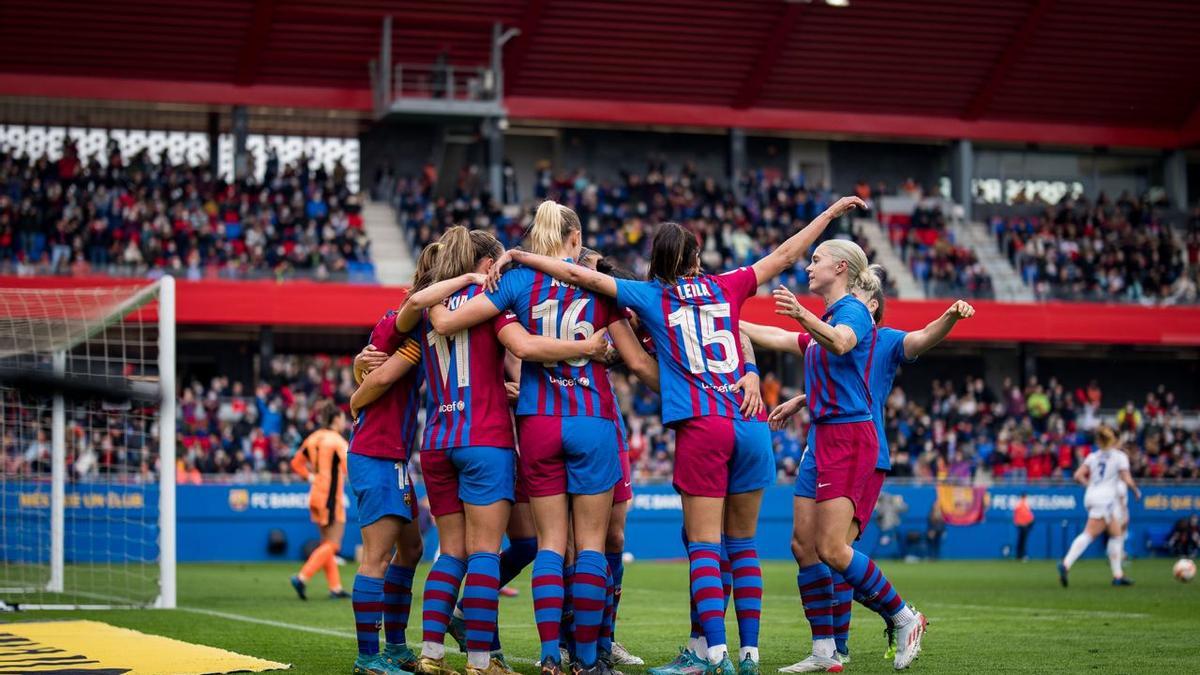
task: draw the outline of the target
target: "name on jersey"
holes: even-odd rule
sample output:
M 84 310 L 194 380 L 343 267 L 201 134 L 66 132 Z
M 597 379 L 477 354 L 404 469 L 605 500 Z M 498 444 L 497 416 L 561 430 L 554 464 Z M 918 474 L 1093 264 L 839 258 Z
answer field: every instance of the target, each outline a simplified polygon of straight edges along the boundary
M 698 284 L 680 284 L 676 286 L 677 296 L 682 299 L 686 299 L 706 297 L 712 297 L 712 293 L 706 285 Z
M 443 404 L 438 407 L 438 413 L 451 413 L 464 411 L 465 407 L 465 402 L 461 400 L 457 401 L 454 401 Z
M 445 306 L 452 311 L 456 309 L 467 302 L 470 298 L 464 295 L 458 295 L 446 299 L 444 302 Z
M 579 386 L 586 387 L 590 386 L 590 378 L 583 376 L 576 378 L 561 378 L 551 375 L 549 378 L 552 384 L 562 387 L 572 387 Z
M 558 287 L 570 289 L 578 289 L 578 287 L 564 282 L 557 279 L 551 278 L 550 288 Z

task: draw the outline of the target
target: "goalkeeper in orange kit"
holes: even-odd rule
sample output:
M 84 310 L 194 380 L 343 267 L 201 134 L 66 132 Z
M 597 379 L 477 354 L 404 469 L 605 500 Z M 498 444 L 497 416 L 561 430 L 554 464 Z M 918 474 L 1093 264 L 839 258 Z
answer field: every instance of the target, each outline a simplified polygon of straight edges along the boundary
M 346 420 L 345 412 L 331 404 L 319 413 L 322 427 L 308 436 L 291 460 L 291 468 L 310 483 L 309 504 L 311 519 L 319 527 L 321 543 L 310 555 L 298 574 L 291 578 L 291 583 L 301 600 L 307 600 L 306 583 L 320 569 L 324 569 L 331 599 L 349 598 L 349 594 L 343 589 L 335 557 L 340 547 L 344 532 L 346 517 L 346 502 L 343 490 L 346 473 L 348 444 L 342 435 Z

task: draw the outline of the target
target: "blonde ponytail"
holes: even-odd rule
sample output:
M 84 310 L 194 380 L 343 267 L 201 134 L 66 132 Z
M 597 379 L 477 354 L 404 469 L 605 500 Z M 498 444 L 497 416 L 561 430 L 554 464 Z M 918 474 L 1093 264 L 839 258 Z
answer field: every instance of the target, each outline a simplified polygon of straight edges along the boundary
M 473 271 L 475 265 L 474 256 L 474 246 L 471 239 L 471 232 L 462 226 L 454 226 L 446 230 L 439 239 L 440 249 L 436 263 L 432 271 L 432 281 L 437 282 L 458 276 Z
M 528 236 L 530 251 L 539 255 L 556 256 L 571 232 L 581 230 L 581 224 L 576 212 L 551 200 L 546 200 L 540 204 L 536 211 Z

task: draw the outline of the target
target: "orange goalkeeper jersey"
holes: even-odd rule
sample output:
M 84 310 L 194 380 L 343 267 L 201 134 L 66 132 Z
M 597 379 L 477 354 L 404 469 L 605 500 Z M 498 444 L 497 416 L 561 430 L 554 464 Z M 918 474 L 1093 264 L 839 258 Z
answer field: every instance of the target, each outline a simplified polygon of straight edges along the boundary
M 345 506 L 343 495 L 346 472 L 348 442 L 339 434 L 329 429 L 320 429 L 309 435 L 303 442 L 291 461 L 291 466 L 296 473 L 307 480 L 312 474 L 309 502 L 314 518 L 323 515 L 320 520 L 329 521 L 331 516 L 343 523 Z

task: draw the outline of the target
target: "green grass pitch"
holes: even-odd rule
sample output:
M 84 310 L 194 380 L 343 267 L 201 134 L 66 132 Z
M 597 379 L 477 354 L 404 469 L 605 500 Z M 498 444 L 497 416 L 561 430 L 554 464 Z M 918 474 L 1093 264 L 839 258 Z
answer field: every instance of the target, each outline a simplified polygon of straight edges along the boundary
M 887 560 L 881 565 L 903 597 L 926 613 L 931 622 L 922 656 L 912 670 L 929 673 L 1018 672 L 1195 672 L 1200 666 L 1195 636 L 1200 632 L 1200 584 L 1180 584 L 1171 577 L 1171 560 L 1137 560 L 1128 567 L 1136 587 L 1111 588 L 1106 562 L 1092 560 L 1077 564 L 1070 589 L 1060 589 L 1052 562 L 946 562 L 911 564 Z M 310 583 L 309 602 L 299 602 L 286 580 L 299 565 L 266 563 L 262 564 L 188 564 L 179 566 L 179 611 L 131 610 L 72 612 L 24 612 L 0 614 L 0 621 L 86 618 L 292 664 L 295 673 L 348 673 L 355 654 L 350 601 L 328 601 L 322 576 Z M 616 638 L 653 666 L 668 660 L 685 638 L 689 627 L 685 593 L 687 569 L 683 562 L 628 564 Z M 770 673 L 809 654 L 809 635 L 795 589 L 795 565 L 772 561 L 764 566 L 765 597 L 760 646 L 764 673 Z M 518 598 L 501 600 L 501 633 L 506 652 L 520 671 L 532 673 L 537 650 L 527 572 L 513 584 L 522 591 Z M 878 673 L 892 671 L 885 659 L 880 619 L 856 605 L 847 672 Z M 419 587 L 407 636 L 414 642 L 420 637 Z M 343 582 L 350 588 L 354 566 L 342 567 Z M 736 623 L 729 608 L 730 643 L 736 644 Z M 451 647 L 450 661 L 462 667 L 465 659 Z M 643 668 L 625 668 L 628 673 L 641 673 Z

